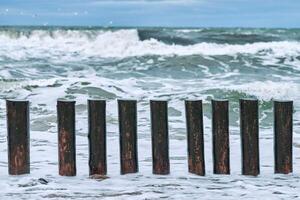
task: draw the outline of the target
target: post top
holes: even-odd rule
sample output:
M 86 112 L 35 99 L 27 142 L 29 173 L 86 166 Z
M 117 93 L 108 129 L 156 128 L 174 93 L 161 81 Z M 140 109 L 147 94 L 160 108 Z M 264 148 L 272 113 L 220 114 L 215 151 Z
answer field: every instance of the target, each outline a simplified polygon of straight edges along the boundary
M 24 103 L 28 103 L 29 101 L 30 100 L 22 99 L 6 99 L 6 102 L 15 102 Z
M 129 99 L 117 99 L 118 102 L 126 101 L 137 102 L 137 100 L 135 99 L 131 99 L 127 98 Z
M 151 98 L 150 103 L 153 102 L 168 102 L 168 100 L 162 99 L 152 99 Z
M 284 100 L 274 99 L 273 102 L 276 103 L 293 103 L 293 101 L 291 100 Z
M 197 102 L 202 101 L 202 99 L 186 99 L 185 102 Z
M 258 101 L 258 99 L 256 98 L 240 98 L 240 101 Z
M 58 100 L 57 98 L 57 102 L 68 103 L 74 103 L 77 101 L 73 100 L 61 98 L 59 98 Z
M 211 101 L 220 102 L 228 102 L 230 100 L 226 99 L 211 99 Z
M 194 103 L 202 103 L 202 99 L 186 99 L 184 102 L 187 104 Z
M 103 99 L 91 98 L 90 98 L 89 97 L 88 102 L 94 101 L 97 102 L 103 102 L 107 100 Z

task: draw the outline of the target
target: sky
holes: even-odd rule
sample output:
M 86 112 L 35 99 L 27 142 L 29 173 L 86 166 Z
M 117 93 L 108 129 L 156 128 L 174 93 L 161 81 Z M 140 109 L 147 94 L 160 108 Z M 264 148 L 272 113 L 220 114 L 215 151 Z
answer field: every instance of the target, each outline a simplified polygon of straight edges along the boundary
M 183 27 L 261 27 L 300 28 L 300 0 L 0 0 L 0 25 L 34 25 L 41 26 L 45 25 L 60 26 L 127 26 L 134 27 L 138 26 Z

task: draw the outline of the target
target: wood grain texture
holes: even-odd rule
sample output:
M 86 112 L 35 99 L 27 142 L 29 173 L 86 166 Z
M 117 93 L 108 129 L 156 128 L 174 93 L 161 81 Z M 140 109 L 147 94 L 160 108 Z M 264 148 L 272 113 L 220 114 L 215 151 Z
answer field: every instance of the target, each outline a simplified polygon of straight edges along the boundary
M 26 174 L 30 173 L 30 142 L 29 119 L 29 101 L 22 101 L 6 100 L 7 114 L 7 126 L 8 138 L 7 136 L 8 142 L 8 159 L 9 171 L 8 169 L 10 175 L 15 175 Z
M 274 171 L 277 173 L 287 174 L 293 172 L 292 146 L 293 142 L 293 101 L 274 101 L 274 149 L 275 167 Z
M 75 142 L 76 144 L 75 125 L 75 101 L 70 101 L 60 100 L 57 102 L 58 124 L 58 139 L 59 161 L 59 175 L 64 176 L 75 176 L 76 174 L 76 147 Z
M 189 172 L 195 174 L 203 176 L 205 175 L 205 165 L 204 152 L 203 119 L 202 103 L 201 99 L 196 101 L 185 101 L 186 119 L 187 133 L 187 137 L 188 159 L 188 166 Z
M 89 129 L 88 127 L 89 155 L 89 175 L 106 175 L 107 173 L 106 138 L 106 100 L 88 100 L 88 123 Z
M 230 174 L 230 168 L 229 135 L 229 122 L 228 101 L 226 100 L 212 100 L 212 124 L 213 146 L 213 170 L 215 174 Z
M 150 102 L 151 116 L 151 122 L 152 144 L 152 152 L 153 170 L 153 174 L 156 174 L 165 175 L 170 173 L 169 149 L 168 123 L 168 112 L 167 101 L 157 101 L 151 100 Z
M 121 174 L 134 173 L 138 172 L 138 159 L 137 136 L 137 101 L 133 100 L 118 100 L 119 121 L 120 143 L 120 154 L 121 170 Z
M 240 122 L 241 136 L 242 158 L 242 175 L 249 175 L 256 176 L 260 173 L 259 150 L 259 132 L 258 109 L 258 100 L 252 99 L 240 99 Z

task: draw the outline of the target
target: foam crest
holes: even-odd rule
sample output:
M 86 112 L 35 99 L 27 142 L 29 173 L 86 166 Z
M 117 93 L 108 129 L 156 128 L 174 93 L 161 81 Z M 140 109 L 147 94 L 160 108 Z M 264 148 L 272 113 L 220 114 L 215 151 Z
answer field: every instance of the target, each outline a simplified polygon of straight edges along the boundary
M 229 90 L 236 90 L 257 97 L 258 99 L 268 101 L 273 99 L 286 100 L 293 100 L 298 99 L 298 94 L 299 88 L 298 84 L 297 84 L 290 82 L 280 82 L 266 81 L 262 82 L 260 81 L 256 81 L 254 82 L 240 85 L 232 86 L 228 87 Z
M 41 58 L 62 59 L 84 59 L 92 57 L 107 58 L 121 58 L 138 56 L 153 55 L 169 56 L 208 55 L 225 55 L 248 54 L 258 56 L 281 57 L 298 56 L 300 52 L 300 42 L 292 41 L 266 42 L 259 42 L 250 44 L 238 45 L 208 43 L 204 42 L 187 46 L 166 44 L 155 39 L 140 41 L 138 34 L 138 30 L 132 29 L 123 30 L 108 31 L 100 30 L 96 31 L 88 30 L 58 30 L 54 31 L 36 30 L 26 33 L 0 32 L 0 57 L 15 59 Z

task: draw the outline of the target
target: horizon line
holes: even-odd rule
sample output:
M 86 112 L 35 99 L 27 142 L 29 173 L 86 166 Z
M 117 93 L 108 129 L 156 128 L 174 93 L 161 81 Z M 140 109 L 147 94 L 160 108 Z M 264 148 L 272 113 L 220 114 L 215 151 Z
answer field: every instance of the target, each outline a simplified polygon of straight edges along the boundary
M 60 28 L 58 27 L 65 28 L 108 28 L 106 29 L 113 28 L 126 28 L 130 29 L 139 28 L 154 28 L 181 29 L 185 28 L 186 29 L 199 29 L 203 28 L 210 29 L 227 29 L 225 28 L 232 29 L 239 29 L 237 28 L 244 29 L 300 29 L 300 27 L 274 27 L 246 26 L 151 26 L 147 25 L 143 26 L 129 26 L 125 25 L 121 26 L 115 26 L 95 25 L 10 25 L 0 24 L 0 27 L 26 27 L 39 27 L 37 28 L 47 27 Z

